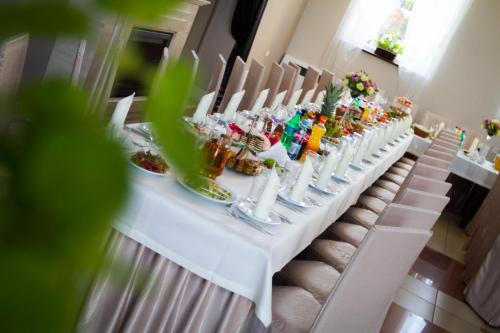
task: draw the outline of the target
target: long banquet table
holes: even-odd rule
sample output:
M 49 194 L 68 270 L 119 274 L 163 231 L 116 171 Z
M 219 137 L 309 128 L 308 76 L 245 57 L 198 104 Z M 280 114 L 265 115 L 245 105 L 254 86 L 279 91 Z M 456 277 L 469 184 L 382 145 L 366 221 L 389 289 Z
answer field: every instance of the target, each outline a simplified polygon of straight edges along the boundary
M 276 202 L 274 208 L 291 219 L 294 224 L 282 224 L 272 228 L 273 236 L 262 233 L 241 221 L 227 214 L 225 206 L 207 201 L 193 194 L 176 182 L 172 174 L 160 177 L 137 173 L 132 184 L 132 195 L 126 209 L 117 220 L 114 227 L 116 231 L 109 246 L 114 248 L 112 255 L 118 255 L 118 251 L 127 251 L 126 242 L 134 244 L 135 248 L 129 251 L 149 251 L 165 260 L 163 264 L 167 266 L 172 264 L 228 293 L 224 297 L 228 298 L 228 294 L 240 296 L 253 304 L 256 317 L 266 326 L 272 322 L 272 275 L 281 269 L 356 202 L 360 194 L 376 180 L 405 153 L 413 138 L 410 134 L 391 148 L 372 164 L 366 164 L 363 171 L 349 170 L 347 174 L 352 180 L 350 184 L 335 183 L 339 193 L 330 197 L 323 197 L 309 190 L 308 194 L 324 205 L 301 213 L 293 211 Z M 79 325 L 80 331 L 88 331 L 102 326 L 95 321 L 104 320 L 102 313 L 131 295 L 117 297 L 120 291 L 113 287 L 111 292 L 103 286 L 109 283 L 109 275 L 104 275 L 93 286 Z M 239 198 L 245 198 L 251 186 L 251 178 L 227 170 L 216 180 L 235 192 Z M 166 279 L 155 284 L 158 291 L 156 302 L 161 303 L 167 289 L 175 289 L 176 279 Z M 145 270 L 156 274 L 157 268 L 150 262 Z M 137 265 L 130 253 L 126 265 Z M 200 293 L 206 293 L 207 289 L 199 288 Z M 124 270 L 134 275 L 135 270 Z M 127 324 L 132 332 L 134 326 Z M 237 326 L 242 323 L 232 323 Z M 219 327 L 218 331 L 225 331 Z
M 499 175 L 499 171 L 495 170 L 494 165 L 492 162 L 486 160 L 483 164 L 479 164 L 477 161 L 473 161 L 461 151 L 459 151 L 452 162 L 450 166 L 450 171 L 455 174 L 472 182 L 488 189 L 492 188 L 498 175 Z

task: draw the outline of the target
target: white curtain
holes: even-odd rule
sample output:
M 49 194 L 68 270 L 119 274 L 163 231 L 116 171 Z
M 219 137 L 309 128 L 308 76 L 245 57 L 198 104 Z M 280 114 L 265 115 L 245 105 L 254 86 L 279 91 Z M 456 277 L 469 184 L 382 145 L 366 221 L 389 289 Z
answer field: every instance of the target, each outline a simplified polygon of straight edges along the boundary
M 398 57 L 399 65 L 399 94 L 412 98 L 417 94 L 425 82 L 431 79 L 436 69 L 439 64 L 453 34 L 473 0 L 417 0 L 406 33 L 404 54 Z M 399 4 L 399 0 L 352 0 L 336 32 L 322 57 L 322 66 L 340 73 L 352 70 L 351 65 L 368 43 L 376 37 L 383 23 L 388 17 L 391 11 Z
M 405 41 L 405 52 L 399 57 L 400 89 L 401 93 L 413 98 L 420 90 L 424 84 L 432 78 L 439 65 L 453 35 L 467 10 L 473 0 L 417 0 L 407 29 Z
M 351 0 L 340 24 L 336 32 L 322 57 L 322 67 L 333 69 L 335 72 L 340 73 L 351 70 L 350 65 L 356 58 L 364 47 L 372 40 L 377 37 L 378 32 L 382 24 L 387 18 L 391 10 L 397 6 L 399 0 Z

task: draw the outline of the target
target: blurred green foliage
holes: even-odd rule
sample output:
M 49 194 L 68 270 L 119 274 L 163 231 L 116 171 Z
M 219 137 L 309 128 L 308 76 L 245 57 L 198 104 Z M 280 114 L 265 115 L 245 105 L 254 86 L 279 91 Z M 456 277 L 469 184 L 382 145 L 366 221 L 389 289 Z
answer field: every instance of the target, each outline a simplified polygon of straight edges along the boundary
M 125 150 L 109 134 L 106 122 L 97 112 L 88 112 L 89 97 L 83 89 L 72 85 L 67 79 L 50 79 L 21 88 L 15 95 L 0 94 L 0 268 L 0 331 L 5 332 L 67 332 L 73 330 L 92 276 L 96 270 L 114 216 L 119 213 L 127 198 L 130 171 Z M 73 6 L 67 1 L 32 1 L 0 6 L 0 38 L 27 31 L 33 36 L 77 36 L 81 38 L 88 34 L 96 8 L 104 8 L 108 15 L 126 15 L 130 21 L 152 19 L 179 4 L 180 0 L 94 0 L 87 4 L 88 8 Z M 183 65 L 173 65 L 155 79 L 147 106 L 147 118 L 151 120 L 169 164 L 182 176 L 196 173 L 199 160 L 196 140 L 180 121 L 190 92 L 191 71 Z M 152 70 L 144 67 L 132 52 L 121 55 L 123 70 L 141 72 L 149 78 L 153 77 Z

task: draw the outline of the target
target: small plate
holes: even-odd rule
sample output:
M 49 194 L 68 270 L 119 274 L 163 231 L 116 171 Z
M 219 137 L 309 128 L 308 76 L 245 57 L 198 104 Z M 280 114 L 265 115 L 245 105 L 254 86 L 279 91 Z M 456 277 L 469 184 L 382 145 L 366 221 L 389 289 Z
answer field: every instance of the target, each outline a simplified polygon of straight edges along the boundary
M 145 169 L 140 166 L 129 160 L 129 163 L 138 171 L 140 171 L 148 175 L 151 175 L 159 177 L 165 177 L 168 171 L 168 170 L 164 173 L 159 173 L 155 172 Z
M 217 203 L 225 204 L 227 205 L 235 203 L 237 198 L 235 194 L 235 193 L 224 187 L 218 184 L 217 185 L 222 189 L 229 192 L 232 196 L 228 199 L 218 199 L 210 196 L 206 193 L 192 187 L 188 185 L 185 181 L 178 179 L 177 178 L 177 182 L 183 186 L 185 188 L 191 192 L 209 201 L 211 201 Z M 215 182 L 214 180 L 204 177 L 202 178 L 206 178 L 209 182 Z
M 353 181 L 352 180 L 349 176 L 345 175 L 343 177 L 339 177 L 335 175 L 334 174 L 332 178 L 338 181 L 349 184 Z
M 357 165 L 350 163 L 349 166 L 355 170 L 358 171 L 364 171 L 364 167 L 361 165 Z
M 322 194 L 329 195 L 334 195 L 338 193 L 337 189 L 336 191 L 333 185 L 329 184 L 327 184 L 325 188 L 320 188 L 316 186 L 316 184 L 317 180 L 313 180 L 309 183 L 309 187 Z
M 290 204 L 296 207 L 303 208 L 310 208 L 314 206 L 310 199 L 309 198 L 305 196 L 303 201 L 302 202 L 298 202 L 294 201 L 289 198 L 289 192 L 287 193 L 280 191 L 278 194 L 278 198 L 284 202 L 285 203 Z
M 281 219 L 277 214 L 272 211 L 270 211 L 268 218 L 266 220 L 257 217 L 253 214 L 256 204 L 251 202 L 245 201 L 241 201 L 237 203 L 236 202 L 235 206 L 239 212 L 252 221 L 268 225 L 277 225 L 281 224 Z

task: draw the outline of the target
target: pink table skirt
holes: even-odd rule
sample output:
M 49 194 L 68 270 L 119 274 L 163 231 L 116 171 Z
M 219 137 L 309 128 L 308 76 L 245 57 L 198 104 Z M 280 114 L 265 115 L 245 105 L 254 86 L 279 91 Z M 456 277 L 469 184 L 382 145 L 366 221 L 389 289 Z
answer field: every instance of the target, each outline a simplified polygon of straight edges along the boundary
M 247 331 L 245 320 L 253 317 L 253 303 L 247 299 L 215 285 L 207 281 L 118 232 L 113 231 L 109 242 L 105 264 L 94 281 L 77 327 L 77 332 L 238 332 Z

